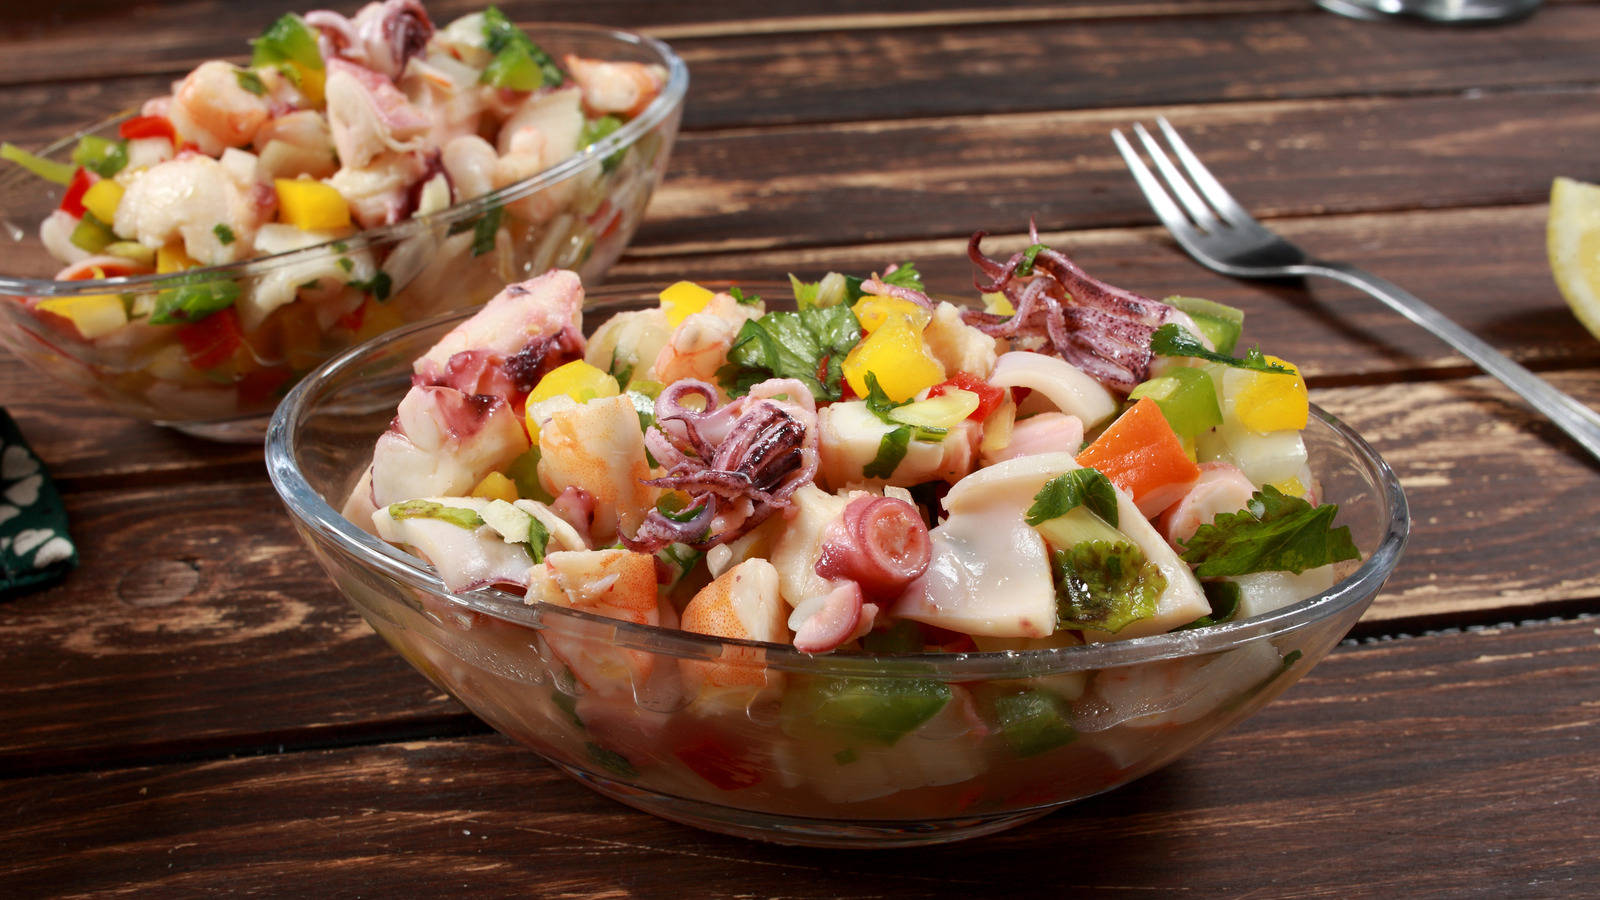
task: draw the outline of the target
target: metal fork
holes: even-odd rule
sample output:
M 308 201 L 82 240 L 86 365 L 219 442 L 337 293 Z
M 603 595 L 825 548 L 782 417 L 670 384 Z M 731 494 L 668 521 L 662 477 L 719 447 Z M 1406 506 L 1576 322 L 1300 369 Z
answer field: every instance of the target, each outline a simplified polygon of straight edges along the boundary
M 1413 322 L 1436 335 L 1507 386 L 1573 438 L 1593 456 L 1600 460 L 1600 415 L 1522 367 L 1399 286 L 1346 263 L 1317 259 L 1261 224 L 1246 211 L 1212 175 L 1164 117 L 1156 123 L 1181 164 L 1182 172 L 1142 124 L 1135 123 L 1132 128 L 1162 176 L 1159 180 L 1117 128 L 1110 134 L 1153 210 L 1183 248 L 1200 263 L 1217 272 L 1240 278 L 1278 278 L 1317 275 L 1332 278 L 1367 292 Z

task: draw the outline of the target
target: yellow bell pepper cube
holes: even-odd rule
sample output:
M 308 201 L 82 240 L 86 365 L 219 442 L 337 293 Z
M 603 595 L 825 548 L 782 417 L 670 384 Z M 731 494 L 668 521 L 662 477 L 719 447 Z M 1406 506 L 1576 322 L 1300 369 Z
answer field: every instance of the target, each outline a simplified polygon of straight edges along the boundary
M 491 499 L 499 499 L 509 503 L 517 500 L 519 496 L 515 483 L 507 476 L 499 472 L 490 472 L 472 490 L 469 496 Z
M 307 179 L 275 179 L 275 186 L 279 203 L 278 220 L 305 230 L 335 230 L 347 227 L 351 224 L 349 206 L 342 194 L 332 187 L 321 182 Z
M 186 253 L 181 242 L 174 242 L 163 246 L 156 251 L 156 265 L 158 273 L 164 274 L 186 270 L 198 266 L 198 262 Z
M 864 332 L 869 334 L 875 331 L 891 317 L 906 318 L 919 333 L 931 321 L 932 315 L 929 310 L 913 302 L 898 298 L 872 295 L 868 295 L 861 298 L 852 308 Z
M 541 379 L 528 396 L 524 413 L 526 429 L 532 441 L 537 444 L 540 427 L 534 416 L 535 405 L 564 394 L 581 404 L 593 399 L 615 396 L 621 393 L 621 388 L 614 376 L 580 359 L 565 364 L 549 372 Z
M 675 328 L 689 315 L 702 311 L 715 296 L 711 290 L 690 281 L 679 281 L 662 290 L 659 295 L 661 307 L 665 312 L 669 325 Z
M 313 69 L 291 60 L 288 65 L 298 74 L 298 89 L 313 108 L 320 108 L 324 105 L 326 72 L 324 68 Z
M 1282 359 L 1267 354 L 1266 361 L 1290 368 L 1290 373 L 1253 372 L 1231 400 L 1240 424 L 1251 431 L 1259 433 L 1304 429 L 1309 419 L 1309 404 L 1307 388 L 1297 369 Z
M 858 396 L 866 397 L 869 391 L 866 381 L 867 372 L 872 373 L 885 393 L 896 402 L 908 400 L 921 391 L 945 380 L 944 368 L 931 354 L 918 329 L 907 319 L 893 315 L 850 351 L 842 365 L 843 375 Z
M 127 323 L 126 309 L 120 296 L 106 294 L 48 299 L 40 301 L 35 308 L 68 319 L 86 340 L 92 340 L 113 332 Z
M 992 292 L 982 294 L 985 312 L 993 314 L 1008 316 L 1015 315 L 1015 308 L 1006 295 L 1000 292 Z
M 124 193 L 124 187 L 112 179 L 102 179 L 89 187 L 82 196 L 81 201 L 84 207 L 103 223 L 110 223 L 114 221 L 116 211 Z

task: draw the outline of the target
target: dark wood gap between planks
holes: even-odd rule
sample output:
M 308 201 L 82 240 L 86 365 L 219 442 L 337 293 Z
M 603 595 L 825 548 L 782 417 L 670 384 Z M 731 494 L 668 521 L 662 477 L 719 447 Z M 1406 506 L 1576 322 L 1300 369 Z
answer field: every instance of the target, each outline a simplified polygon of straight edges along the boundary
M 9 780 L 50 776 L 112 772 L 132 769 L 417 742 L 472 738 L 495 734 L 494 729 L 471 712 L 462 712 L 335 726 L 313 726 L 258 734 L 234 734 L 210 738 L 70 750 L 65 752 L 27 751 L 0 757 L 0 785 Z M 1416 617 L 1357 623 L 1335 649 L 1446 638 L 1473 632 L 1516 629 L 1600 620 L 1600 597 L 1536 605 L 1518 611 L 1526 613 L 1514 621 L 1505 621 L 1503 611 L 1487 610 L 1477 615 L 1441 617 Z

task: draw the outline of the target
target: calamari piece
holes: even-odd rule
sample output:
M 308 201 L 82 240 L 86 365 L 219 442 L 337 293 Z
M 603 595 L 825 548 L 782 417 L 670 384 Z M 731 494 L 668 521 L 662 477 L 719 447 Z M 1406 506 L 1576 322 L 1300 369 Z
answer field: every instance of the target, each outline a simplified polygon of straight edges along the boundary
M 835 489 L 868 481 L 862 470 L 876 459 L 884 437 L 898 426 L 884 422 L 860 400 L 829 404 L 818 411 L 820 481 Z M 933 441 L 910 439 L 903 457 L 885 482 L 890 485 L 909 486 L 935 480 L 954 483 L 967 476 L 976 464 L 982 429 L 978 423 L 963 420 L 940 439 Z
M 363 169 L 377 156 L 387 151 L 405 152 L 421 149 L 431 123 L 428 117 L 412 105 L 403 93 L 387 78 L 367 68 L 336 58 L 327 61 L 327 76 L 325 88 L 328 120 L 333 140 L 343 167 Z
M 477 134 L 485 108 L 483 92 L 477 89 L 481 69 L 455 58 L 447 51 L 434 51 L 425 56 L 414 57 L 398 84 L 415 108 L 430 119 L 430 144 L 441 147 L 457 137 Z
M 300 109 L 271 118 L 257 130 L 253 140 L 258 152 L 260 173 L 263 177 L 293 179 L 302 175 L 317 179 L 329 177 L 337 171 L 338 165 L 333 137 L 326 118 L 316 110 Z
M 932 559 L 924 574 L 910 585 L 892 609 L 893 615 L 968 634 L 983 636 L 1037 638 L 1054 633 L 1056 620 L 1056 599 L 1045 541 L 1023 518 L 1036 493 L 1047 481 L 1077 465 L 1069 454 L 1057 453 L 1023 457 L 982 469 L 957 483 L 943 500 L 950 517 L 930 532 Z
M 247 256 L 264 211 L 251 192 L 246 190 L 219 160 L 192 154 L 164 162 L 134 174 L 129 180 L 111 226 L 120 237 L 134 240 L 157 249 L 176 239 L 181 240 L 188 255 L 201 263 L 213 266 L 237 261 Z M 231 231 L 230 239 L 224 243 L 219 233 L 219 223 Z
M 654 557 L 619 549 L 550 552 L 543 563 L 530 570 L 527 603 L 545 602 L 636 624 L 654 626 L 661 624 L 656 591 L 656 570 Z M 597 626 L 590 635 L 581 628 L 546 629 L 543 635 L 553 651 L 567 663 L 576 678 L 588 689 L 603 695 L 616 695 L 647 683 L 654 665 L 653 653 L 622 649 L 611 644 L 605 628 Z
M 777 569 L 765 559 L 749 559 L 723 573 L 694 596 L 683 610 L 680 627 L 685 631 L 731 639 L 785 643 L 791 638 L 785 623 L 786 609 L 779 592 Z M 725 647 L 722 661 L 685 660 L 681 663 L 685 682 L 693 689 L 753 688 L 782 687 L 783 673 L 765 668 L 761 651 L 748 648 Z
M 1092 428 L 1113 416 L 1119 407 L 1115 396 L 1097 381 L 1072 364 L 1054 356 L 1024 351 L 1013 351 L 1000 355 L 989 379 L 990 384 L 997 387 L 1017 388 L 1026 387 L 1045 398 L 1058 410 L 1077 417 L 1088 428 Z
M 377 440 L 372 467 L 371 501 L 376 508 L 419 496 L 466 495 L 490 472 L 500 470 L 530 448 L 529 440 L 520 420 L 504 399 L 485 395 L 468 395 L 448 386 L 414 386 L 401 402 L 391 428 Z
M 408 60 L 426 47 L 435 30 L 420 0 L 382 0 L 364 5 L 351 19 L 331 10 L 318 10 L 307 13 L 304 18 L 307 25 L 317 29 L 321 53 L 329 63 L 348 61 L 393 80 L 399 78 Z
M 525 544 L 507 542 L 500 533 L 487 525 L 468 527 L 443 518 L 424 515 L 405 515 L 406 503 L 380 508 L 371 516 L 377 535 L 386 541 L 411 548 L 435 569 L 449 590 L 457 593 L 491 585 L 526 587 L 533 560 Z M 491 501 L 485 498 L 454 496 L 417 498 L 419 504 L 436 504 L 451 510 L 467 510 L 481 515 Z
M 362 166 L 345 165 L 325 181 L 347 199 L 353 220 L 363 227 L 371 228 L 395 223 L 405 218 L 410 211 L 412 187 L 428 173 L 429 163 L 422 153 L 386 151 L 371 158 Z
M 600 115 L 611 113 L 632 117 L 643 111 L 660 92 L 666 82 L 666 73 L 663 67 L 632 62 L 612 62 L 592 59 L 567 54 L 563 61 L 567 70 L 582 89 L 584 104 L 593 113 Z
M 270 112 L 266 99 L 244 88 L 233 65 L 220 60 L 213 60 L 201 64 L 174 86 L 174 93 L 165 113 L 172 123 L 181 141 L 192 141 L 204 154 L 215 157 L 228 147 L 244 147 L 251 143 L 258 128 L 269 118 Z
M 627 396 L 613 396 L 556 410 L 539 432 L 541 482 L 554 495 L 576 487 L 594 498 L 592 533 L 599 543 L 612 543 L 619 531 L 632 534 L 658 499 L 659 489 L 644 483 L 651 475 L 637 412 Z

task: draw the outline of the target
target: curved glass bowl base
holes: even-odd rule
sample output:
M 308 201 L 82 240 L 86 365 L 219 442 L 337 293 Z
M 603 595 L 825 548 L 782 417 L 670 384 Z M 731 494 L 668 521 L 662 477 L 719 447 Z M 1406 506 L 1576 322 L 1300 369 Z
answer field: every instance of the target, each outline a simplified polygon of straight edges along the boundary
M 643 790 L 550 759 L 551 764 L 594 791 L 640 811 L 703 830 L 737 837 L 787 845 L 842 849 L 888 849 L 931 845 L 959 841 L 996 833 L 1030 822 L 1061 808 L 1062 804 L 992 815 L 916 820 L 834 820 L 773 814 L 712 804 Z
M 271 418 L 269 414 L 214 422 L 156 421 L 151 424 L 174 430 L 189 436 L 220 443 L 252 444 L 261 442 L 264 438 Z

